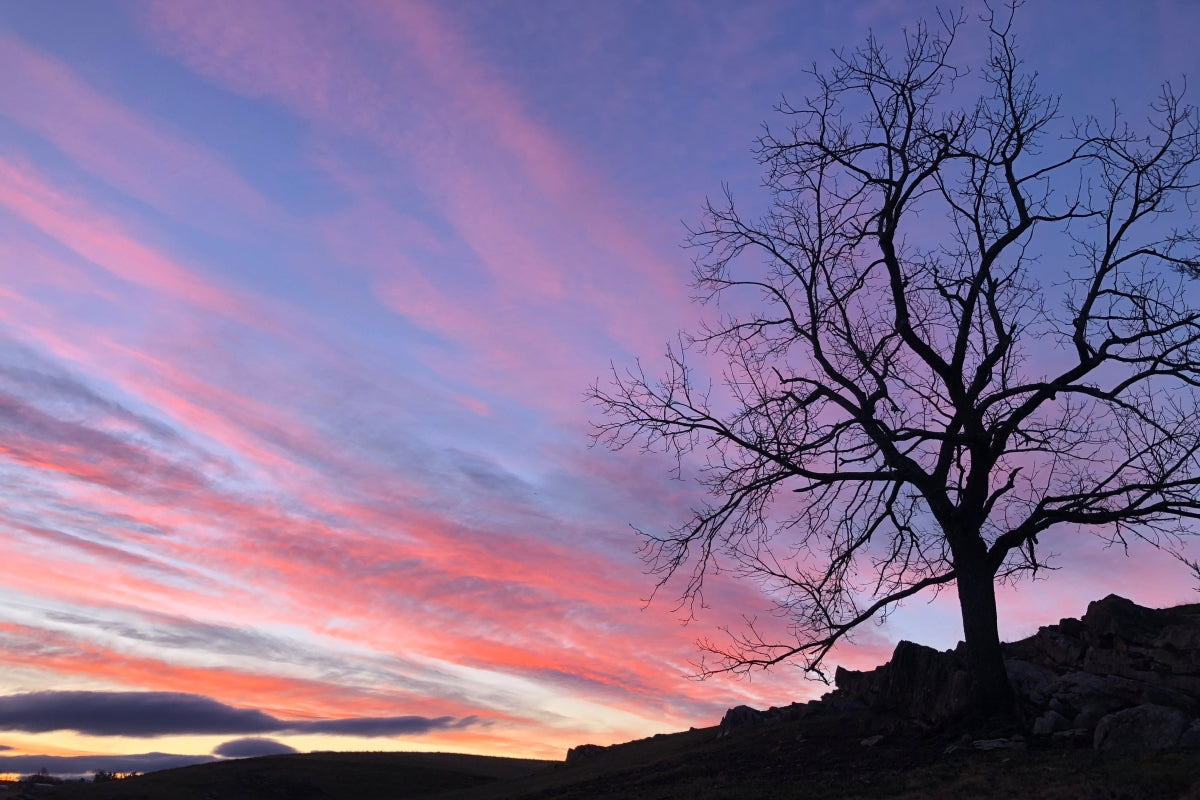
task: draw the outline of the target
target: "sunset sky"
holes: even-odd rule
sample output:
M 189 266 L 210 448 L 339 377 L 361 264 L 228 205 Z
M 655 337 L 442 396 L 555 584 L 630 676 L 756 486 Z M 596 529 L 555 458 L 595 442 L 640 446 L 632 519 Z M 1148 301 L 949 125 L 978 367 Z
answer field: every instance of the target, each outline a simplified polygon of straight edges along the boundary
M 613 364 L 655 366 L 675 332 L 695 325 L 683 229 L 725 182 L 751 206 L 761 199 L 751 144 L 782 94 L 799 97 L 812 87 L 804 70 L 874 33 L 886 43 L 936 8 L 929 2 L 635 2 L 631 0 L 485 0 L 445 2 L 231 0 L 51 1 L 0 4 L 0 772 L 150 769 L 180 760 L 273 750 L 447 750 L 560 759 L 576 743 L 604 744 L 715 723 L 729 705 L 781 705 L 826 691 L 785 667 L 753 679 L 689 680 L 695 639 L 770 608 L 753 585 L 718 581 L 700 618 L 684 626 L 668 592 L 653 602 L 632 525 L 657 531 L 683 519 L 700 495 L 656 456 L 589 448 L 586 387 Z M 1068 117 L 1120 108 L 1137 120 L 1164 80 L 1200 82 L 1200 5 L 1190 0 L 1030 3 L 1016 22 L 1021 52 Z M 1148 606 L 1197 601 L 1193 579 L 1173 560 L 1152 550 L 1106 551 L 1096 537 L 1046 537 L 1060 571 L 1001 593 L 1001 634 L 1019 638 L 1113 591 Z M 885 661 L 899 638 L 952 648 L 961 635 L 952 593 L 929 604 L 918 598 L 835 654 L 834 662 L 861 668 Z M 962 33 L 959 63 L 979 65 L 986 31 L 976 23 Z

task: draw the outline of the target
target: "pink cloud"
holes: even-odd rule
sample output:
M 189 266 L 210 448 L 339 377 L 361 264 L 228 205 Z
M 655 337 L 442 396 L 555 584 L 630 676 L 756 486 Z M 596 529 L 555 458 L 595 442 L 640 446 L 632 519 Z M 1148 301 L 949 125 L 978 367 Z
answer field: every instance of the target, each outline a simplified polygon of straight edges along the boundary
M 475 48 L 435 6 L 420 3 L 388 4 L 368 2 L 359 7 L 371 33 L 399 50 L 412 54 L 439 89 L 435 117 L 419 138 L 402 145 L 426 150 L 425 184 L 437 187 L 448 216 L 490 269 L 501 293 L 524 298 L 585 299 L 612 337 L 632 348 L 659 343 L 663 327 L 645 322 L 671 312 L 685 313 L 686 299 L 679 286 L 680 264 L 666 262 L 636 235 L 631 212 L 609 184 L 545 126 L 535 121 L 515 92 L 475 57 Z M 646 300 L 654 304 L 655 312 L 647 313 Z
M 465 361 L 436 365 L 499 392 L 541 398 L 547 408 L 574 407 L 582 388 L 603 362 L 579 363 L 577 347 L 600 334 L 633 348 L 656 347 L 678 326 L 668 320 L 687 306 L 678 285 L 681 265 L 664 263 L 635 233 L 632 217 L 610 186 L 523 107 L 514 90 L 488 72 L 470 45 L 436 9 L 422 4 L 360 5 L 344 20 L 328 26 L 308 9 L 265 4 L 248 14 L 224 4 L 160 3 L 147 7 L 147 27 L 162 47 L 217 83 L 252 96 L 269 96 L 322 127 L 364 138 L 420 178 L 423 189 L 487 271 L 436 274 L 418 252 L 423 245 L 407 236 L 397 249 L 388 225 L 352 241 L 338 231 L 371 228 L 370 219 L 387 215 L 369 193 L 370 182 L 357 180 L 358 209 L 324 226 L 337 253 L 356 265 L 366 260 L 380 299 L 393 310 L 467 345 Z M 374 40 L 370 47 L 346 39 L 351 24 Z
M 152 0 L 135 11 L 159 48 L 221 88 L 274 105 L 304 136 L 296 173 L 318 169 L 340 191 L 305 197 L 303 219 L 284 220 L 226 160 L 166 122 L 121 105 L 52 57 L 0 35 L 0 70 L 29 77 L 0 87 L 0 106 L 15 128 L 43 139 L 37 168 L 14 156 L 0 162 L 0 208 L 0 303 L 7 329 L 80 378 L 78 391 L 33 391 L 1 408 L 0 464 L 9 483 L 0 558 L 29 609 L 69 606 L 86 618 L 68 633 L 10 624 L 28 609 L 0 619 L 0 664 L 58 679 L 215 694 L 224 701 L 299 716 L 405 713 L 487 715 L 494 725 L 424 740 L 494 750 L 537 739 L 537 752 L 556 756 L 579 741 L 620 741 L 662 728 L 715 723 L 724 707 L 742 702 L 763 706 L 821 693 L 785 668 L 747 683 L 689 681 L 694 639 L 769 606 L 758 586 L 719 576 L 707 584 L 711 607 L 686 629 L 672 609 L 672 585 L 643 610 L 655 577 L 642 574 L 627 521 L 661 531 L 700 499 L 691 486 L 669 481 L 663 461 L 583 451 L 584 388 L 622 348 L 653 357 L 673 331 L 695 318 L 678 283 L 687 261 L 628 188 L 609 176 L 613 152 L 591 152 L 492 61 L 492 45 L 444 4 L 360 1 L 331 9 L 315 1 Z M 279 261 L 242 278 L 279 291 L 255 296 L 179 257 L 149 225 L 56 176 L 98 180 L 176 221 L 246 241 L 263 225 L 286 233 Z M 1068 608 L 1103 575 L 1141 601 L 1178 598 L 1158 559 L 1113 566 L 1065 558 L 1072 577 L 1002 595 L 1007 630 L 1034 625 L 1047 607 Z M 245 664 L 228 666 L 221 650 L 146 643 L 136 627 L 153 624 L 167 641 L 185 641 L 204 625 L 243 631 L 288 631 L 345 661 L 315 667 L 243 653 Z M 762 36 L 750 27 L 686 54 L 715 85 L 731 61 L 761 70 L 729 77 L 742 91 L 795 53 L 751 58 Z M 864 669 L 890 656 L 897 627 L 867 629 L 830 660 Z M 940 600 L 934 614 L 911 605 L 921 638 L 955 636 L 956 614 Z M 570 703 L 604 706 L 617 723 L 561 710 Z M 85 624 L 88 609 L 115 621 L 109 629 Z M 786 619 L 759 617 L 785 641 Z M 699 103 L 727 102 L 725 83 Z M 179 619 L 147 621 L 145 607 Z M 217 252 L 227 241 L 217 236 L 199 244 Z M 84 388 L 108 402 L 78 400 Z
M 454 141 L 455 153 L 438 164 L 445 167 L 468 153 L 471 146 L 494 140 L 515 163 L 518 175 L 530 181 L 552 209 L 563 210 L 572 227 L 582 227 L 593 245 L 620 255 L 627 269 L 649 285 L 646 293 L 664 297 L 676 293 L 675 273 L 632 232 L 635 228 L 617 195 L 601 176 L 584 167 L 577 156 L 545 126 L 534 120 L 513 89 L 476 59 L 474 45 L 462 35 L 438 7 L 424 3 L 391 3 L 365 2 L 359 8 L 374 34 L 411 52 L 448 98 L 449 112 L 459 121 L 469 121 L 461 141 Z M 470 210 L 469 198 L 485 188 L 485 197 L 512 183 L 489 174 L 486 187 L 471 182 L 468 174 L 459 174 L 450 182 L 455 201 L 463 204 L 462 211 Z M 554 265 L 552 274 L 533 270 L 533 279 L 519 285 L 521 290 L 558 292 L 558 287 L 569 277 L 578 277 L 566 262 Z M 521 198 L 509 194 L 491 205 L 501 219 L 522 216 L 503 206 Z M 487 221 L 488 215 L 463 214 L 455 219 Z M 510 278 L 512 263 L 500 261 L 502 274 Z M 503 241 L 504 233 L 494 232 L 482 239 Z M 517 229 L 527 229 L 537 219 L 524 217 L 526 223 Z
M 175 301 L 195 306 L 220 315 L 255 324 L 260 319 L 241 298 L 209 281 L 145 244 L 127 231 L 125 224 L 86 205 L 76 197 L 53 187 L 28 166 L 0 158 L 0 204 L 77 254 L 122 280 L 160 292 Z
M 272 97 L 306 117 L 366 131 L 377 131 L 378 112 L 384 93 L 335 47 L 340 34 L 345 33 L 344 14 L 315 4 L 299 6 L 279 0 L 266 0 L 249 7 L 235 0 L 162 2 L 157 0 L 144 6 L 143 22 L 162 48 L 198 72 L 248 97 Z
M 99 93 L 64 65 L 11 36 L 0 34 L 0 73 L 22 77 L 0 84 L 0 110 L 10 119 L 46 138 L 80 166 L 134 197 L 190 223 L 206 223 L 212 209 L 233 208 L 262 220 L 272 215 L 262 196 L 223 161 L 200 145 L 188 142 L 180 132 L 170 130 L 166 124 L 133 112 Z
M 639 613 L 635 586 L 622 578 L 623 566 L 589 555 L 587 571 L 580 573 L 578 552 L 533 538 L 496 530 L 465 530 L 459 522 L 413 511 L 383 513 L 370 506 L 342 504 L 337 528 L 257 502 L 218 495 L 201 485 L 193 485 L 163 512 L 177 516 L 172 525 L 202 519 L 212 535 L 175 537 L 159 542 L 158 557 L 219 571 L 225 576 L 220 600 L 204 598 L 205 586 L 192 593 L 134 576 L 128 571 L 139 566 L 119 559 L 109 561 L 117 569 L 105 583 L 133 606 L 154 597 L 155 606 L 185 609 L 197 604 L 237 615 L 237 607 L 259 607 L 258 593 L 270 593 L 272 613 L 262 608 L 259 623 L 304 624 L 313 602 L 320 603 L 323 618 L 356 620 L 346 640 L 400 653 L 412 653 L 560 685 L 562 690 L 644 715 L 649 709 L 681 726 L 718 713 L 722 699 L 738 697 L 691 683 L 662 666 L 691 652 L 668 616 Z M 73 559 L 59 559 L 60 569 L 38 573 L 38 583 L 19 588 L 59 592 L 91 606 L 103 601 L 92 588 L 70 580 L 81 568 Z M 227 680 L 194 670 L 179 669 L 154 683 L 168 687 L 196 680 L 223 687 Z M 46 667 L 118 679 L 117 672 L 95 673 L 91 659 Z M 160 525 L 152 498 L 139 512 L 143 519 Z M 579 630 L 603 631 L 602 647 Z M 106 497 L 92 493 L 91 502 L 107 507 Z M 127 512 L 137 501 L 109 510 Z M 628 653 L 641 654 L 631 663 Z
M 195 666 L 123 652 L 85 641 L 63 632 L 53 632 L 12 624 L 0 624 L 0 634 L 9 640 L 9 646 L 0 651 L 0 661 L 8 666 L 36 666 L 49 671 L 91 679 L 99 679 L 144 690 L 193 692 L 204 686 L 204 693 L 231 704 L 262 709 L 270 713 L 293 718 L 309 716 L 370 716 L 394 713 L 398 707 L 412 709 L 409 713 L 421 714 L 443 709 L 440 713 L 467 716 L 479 710 L 477 706 L 456 703 L 450 698 L 436 698 L 394 690 L 365 691 L 332 683 L 229 668 Z

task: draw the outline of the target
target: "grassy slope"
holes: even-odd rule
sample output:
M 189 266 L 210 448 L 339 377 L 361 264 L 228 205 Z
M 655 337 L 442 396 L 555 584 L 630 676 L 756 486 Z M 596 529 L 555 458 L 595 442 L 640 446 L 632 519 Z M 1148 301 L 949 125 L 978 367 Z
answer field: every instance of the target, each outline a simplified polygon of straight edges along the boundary
M 821 800 L 860 798 L 1045 798 L 1049 800 L 1200 799 L 1200 752 L 1155 753 L 1118 757 L 1095 754 L 1090 749 L 1065 747 L 983 753 L 964 748 L 946 755 L 947 738 L 893 728 L 877 746 L 865 747 L 860 740 L 881 728 L 878 721 L 827 717 L 751 730 L 720 740 L 712 727 L 624 744 L 577 764 L 439 754 L 313 754 L 241 760 L 172 770 L 109 784 L 69 786 L 39 796 L 84 800 L 290 799 L 367 800 L 426 798 L 441 800 L 583 800 L 593 798 L 728 800 L 755 798 Z

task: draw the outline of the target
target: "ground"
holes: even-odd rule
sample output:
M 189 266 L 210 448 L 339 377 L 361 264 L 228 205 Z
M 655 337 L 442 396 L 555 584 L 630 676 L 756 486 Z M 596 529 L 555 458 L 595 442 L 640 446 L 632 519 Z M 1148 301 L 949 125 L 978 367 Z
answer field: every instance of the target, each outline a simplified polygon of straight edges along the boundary
M 1200 751 L 1178 751 L 1117 756 L 1095 753 L 1087 743 L 1029 741 L 1024 747 L 983 752 L 970 744 L 982 731 L 926 731 L 916 725 L 871 714 L 831 714 L 748 729 L 721 738 L 716 728 L 697 729 L 614 746 L 574 763 L 496 759 L 448 754 L 338 753 L 265 757 L 173 770 L 106 784 L 76 784 L 34 791 L 31 796 L 70 800 L 271 800 L 409 800 L 588 800 L 598 798 L 637 800 L 750 800 L 754 798 L 818 800 L 952 798 L 1044 798 L 1048 800 L 1200 800 Z

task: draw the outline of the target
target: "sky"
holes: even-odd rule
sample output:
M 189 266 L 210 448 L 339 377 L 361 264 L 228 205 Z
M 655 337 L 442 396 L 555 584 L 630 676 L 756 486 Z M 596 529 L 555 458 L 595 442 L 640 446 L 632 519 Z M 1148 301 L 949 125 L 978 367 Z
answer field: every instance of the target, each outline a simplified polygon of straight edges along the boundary
M 698 618 L 685 625 L 666 593 L 653 600 L 633 527 L 662 531 L 701 499 L 659 456 L 589 447 L 588 386 L 614 365 L 659 364 L 665 344 L 704 313 L 692 302 L 684 228 L 724 183 L 753 206 L 761 183 L 750 147 L 782 95 L 801 97 L 812 85 L 804 70 L 874 33 L 887 44 L 935 8 L 928 2 L 636 2 L 632 0 L 474 0 L 470 2 L 155 0 L 88 2 L 0 3 L 0 772 L 144 770 L 195 760 L 296 750 L 440 750 L 557 759 L 577 743 L 607 744 L 716 722 L 730 705 L 782 705 L 827 691 L 785 667 L 747 679 L 692 680 L 695 640 L 770 607 L 754 586 L 719 578 Z M 1200 7 L 1190 0 L 1030 3 L 1016 21 L 1021 52 L 1068 117 L 1120 108 L 1137 116 L 1164 81 L 1200 75 L 1194 41 Z M 1146 548 L 1114 553 L 1093 537 L 1045 538 L 1060 570 L 1000 593 L 1002 636 L 1023 637 L 1111 592 L 1154 606 L 1196 601 L 1194 581 L 1176 561 Z M 834 653 L 833 662 L 860 669 L 884 662 L 900 638 L 951 648 L 962 634 L 952 594 L 929 603 L 917 598 Z M 966 29 L 956 55 L 969 67 L 982 58 L 983 28 Z

